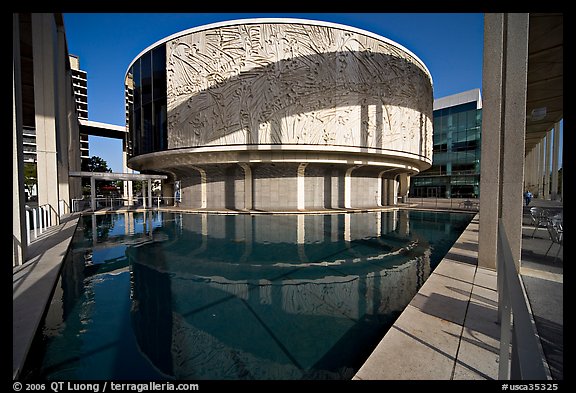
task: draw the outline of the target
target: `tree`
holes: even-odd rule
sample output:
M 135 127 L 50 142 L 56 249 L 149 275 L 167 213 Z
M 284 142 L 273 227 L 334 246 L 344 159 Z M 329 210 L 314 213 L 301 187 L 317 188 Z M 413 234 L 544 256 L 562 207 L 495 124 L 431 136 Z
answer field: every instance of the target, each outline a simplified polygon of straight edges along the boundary
M 96 156 L 92 156 L 87 160 L 82 162 L 81 167 L 82 171 L 95 172 L 102 172 L 111 173 L 112 169 L 108 167 L 107 162 L 100 157 Z M 96 184 L 96 194 L 110 194 L 112 189 L 111 187 L 116 183 L 113 181 L 98 181 Z M 83 183 L 83 193 L 87 195 L 90 194 L 90 186 L 89 182 Z
M 33 191 L 34 187 L 37 181 L 37 168 L 36 164 L 32 163 L 24 163 L 24 184 L 27 191 L 27 196 L 31 198 Z
M 112 169 L 108 167 L 107 162 L 100 157 L 96 156 L 92 156 L 92 157 L 82 163 L 82 171 L 97 172 L 106 172 L 111 173 Z

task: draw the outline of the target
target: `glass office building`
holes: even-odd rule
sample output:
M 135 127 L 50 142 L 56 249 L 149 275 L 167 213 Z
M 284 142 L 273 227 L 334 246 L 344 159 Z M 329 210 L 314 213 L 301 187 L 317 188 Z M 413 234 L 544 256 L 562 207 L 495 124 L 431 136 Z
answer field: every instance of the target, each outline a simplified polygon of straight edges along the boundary
M 433 162 L 431 168 L 412 178 L 410 197 L 470 198 L 479 198 L 480 168 L 480 149 L 482 106 L 479 88 L 461 93 L 434 100 L 433 115 Z

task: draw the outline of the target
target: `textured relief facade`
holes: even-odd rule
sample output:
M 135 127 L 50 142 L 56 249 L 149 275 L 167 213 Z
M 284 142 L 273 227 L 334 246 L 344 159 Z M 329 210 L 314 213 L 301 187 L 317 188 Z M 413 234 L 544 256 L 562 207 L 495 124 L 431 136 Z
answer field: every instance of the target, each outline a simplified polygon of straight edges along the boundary
M 432 89 L 427 70 L 412 56 L 389 43 L 348 31 L 328 27 L 299 24 L 263 24 L 229 26 L 192 33 L 167 42 L 168 148 L 175 148 L 216 145 L 261 144 L 299 144 L 352 146 L 409 152 L 431 159 L 431 139 Z
M 181 193 L 180 207 L 209 210 L 217 209 L 281 211 L 379 207 L 393 205 L 408 194 L 410 177 L 430 167 L 432 160 L 432 80 L 426 66 L 412 53 L 398 44 L 371 33 L 343 25 L 293 19 L 251 19 L 203 26 L 169 37 L 142 54 L 130 66 L 126 79 L 134 81 L 133 101 L 128 104 L 128 122 L 132 146 L 129 166 L 134 169 L 169 174 L 164 196 L 172 196 L 171 185 L 178 180 Z

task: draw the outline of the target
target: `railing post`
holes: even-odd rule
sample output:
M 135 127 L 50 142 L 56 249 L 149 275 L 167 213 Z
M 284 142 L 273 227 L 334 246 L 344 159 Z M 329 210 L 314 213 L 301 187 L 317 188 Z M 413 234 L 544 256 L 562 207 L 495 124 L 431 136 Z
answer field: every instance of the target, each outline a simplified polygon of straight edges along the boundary
M 39 207 L 39 213 L 40 231 L 39 231 L 41 235 L 44 231 L 45 221 L 45 212 L 44 205 L 43 205 Z
M 29 216 L 30 210 L 26 208 L 25 214 L 26 222 L 26 229 L 27 229 L 26 233 L 27 245 L 30 245 L 31 242 L 30 235 L 31 230 L 30 225 L 30 218 Z
M 37 213 L 37 208 L 33 208 L 32 211 L 33 220 L 34 230 L 34 237 L 37 238 L 38 234 L 38 230 Z

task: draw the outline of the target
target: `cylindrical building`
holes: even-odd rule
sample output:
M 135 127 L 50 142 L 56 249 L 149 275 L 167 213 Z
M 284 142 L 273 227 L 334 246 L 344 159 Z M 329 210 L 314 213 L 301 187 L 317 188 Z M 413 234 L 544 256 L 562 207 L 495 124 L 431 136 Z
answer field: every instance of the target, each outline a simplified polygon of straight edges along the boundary
M 406 48 L 381 36 L 352 27 L 326 22 L 295 19 L 245 19 L 201 26 L 172 35 L 145 49 L 130 65 L 126 74 L 127 118 L 130 138 L 128 166 L 137 170 L 171 175 L 165 190 L 180 189 L 182 207 L 207 209 L 260 210 L 309 210 L 339 208 L 375 207 L 395 204 L 397 197 L 406 195 L 410 176 L 430 167 L 432 159 L 432 79 L 424 63 Z

